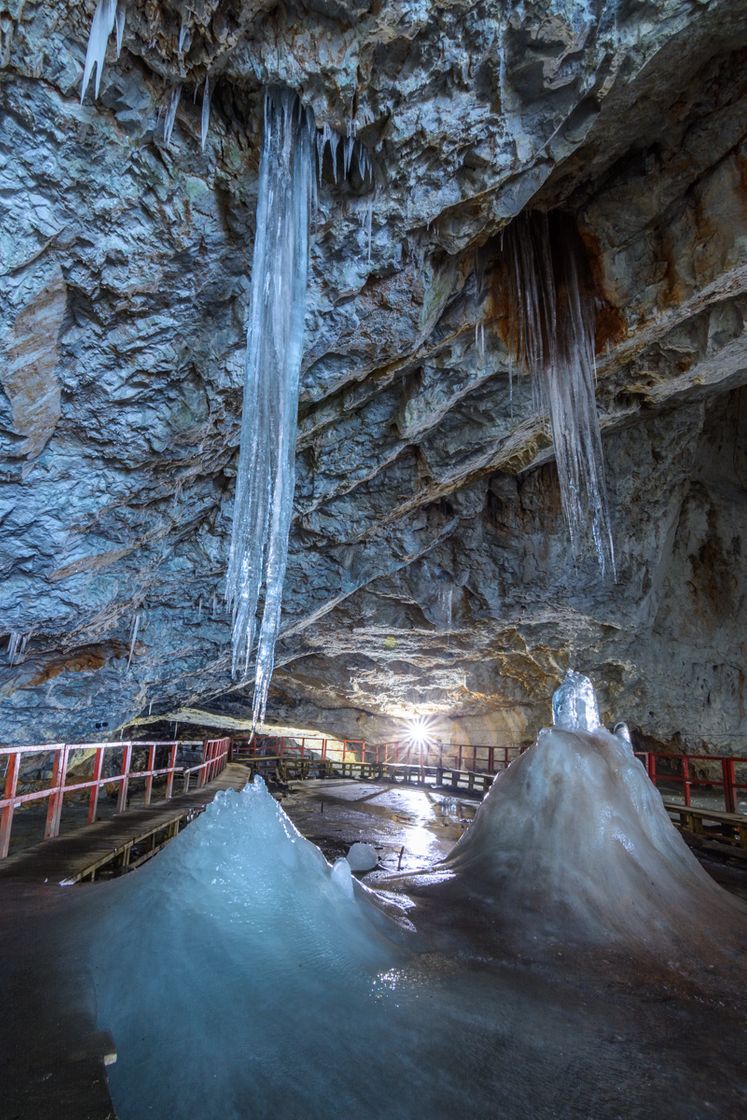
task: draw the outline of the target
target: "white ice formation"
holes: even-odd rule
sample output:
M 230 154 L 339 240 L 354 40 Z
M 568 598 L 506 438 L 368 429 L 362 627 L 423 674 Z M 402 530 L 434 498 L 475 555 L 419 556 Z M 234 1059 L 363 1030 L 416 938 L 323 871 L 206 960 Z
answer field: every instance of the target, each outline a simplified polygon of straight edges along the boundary
M 84 99 L 95 66 L 96 72 L 94 96 L 98 97 L 108 42 L 116 22 L 117 26 L 117 51 L 119 52 L 124 31 L 124 8 L 119 18 L 117 0 L 98 0 L 90 30 L 81 88 L 81 103 Z
M 203 92 L 201 115 L 201 130 L 200 137 L 201 151 L 205 150 L 209 130 L 210 112 L 210 95 L 209 77 L 206 75 Z
M 522 214 L 505 229 L 503 243 L 507 258 L 505 272 L 512 317 L 511 344 L 534 378 L 538 404 L 549 412 L 562 504 L 574 555 L 579 555 L 587 538 L 591 538 L 602 574 L 615 577 L 615 560 L 596 397 L 595 336 L 595 301 L 589 289 L 584 252 L 579 235 L 565 215 Z
M 618 721 L 613 728 L 613 733 L 620 739 L 632 748 L 633 744 L 631 733 L 628 724 L 623 721 Z
M 12 666 L 18 664 L 23 659 L 30 635 L 19 632 L 11 632 L 9 636 L 7 650 L 7 656 L 8 664 Z
M 567 730 L 579 730 L 593 732 L 601 726 L 596 695 L 591 681 L 588 677 L 569 668 L 562 683 L 552 696 L 553 722 L 555 726 Z
M 265 95 L 264 124 L 252 273 L 240 455 L 227 580 L 227 600 L 233 615 L 233 672 L 245 673 L 254 643 L 259 599 L 264 589 L 264 602 L 257 646 L 253 719 L 262 720 L 274 663 L 274 647 L 279 628 L 294 490 L 299 371 L 302 354 L 309 253 L 309 226 L 314 182 L 313 119 L 290 91 L 270 91 Z
M 129 671 L 131 664 L 136 644 L 141 617 L 139 612 L 135 613 L 131 628 L 130 641 L 127 664 L 127 671 Z
M 378 863 L 378 855 L 375 848 L 371 844 L 360 842 L 356 842 L 351 845 L 346 857 L 346 860 L 351 870 L 358 872 L 363 872 L 371 870 L 377 867 Z
M 182 90 L 182 86 L 180 85 L 172 90 L 169 101 L 164 120 L 163 138 L 167 148 L 170 144 Z
M 319 1048 L 323 1037 L 325 1054 L 360 1054 L 361 1069 L 382 1028 L 371 993 L 377 977 L 406 960 L 402 929 L 371 902 L 373 895 L 354 881 L 344 858 L 331 867 L 317 847 L 302 837 L 258 777 L 241 792 L 221 792 L 201 817 L 134 875 L 99 887 L 78 918 L 86 932 L 99 1024 L 115 1036 L 119 1060 L 108 1072 L 117 1115 L 122 1120 L 142 1120 L 148 1116 L 198 1120 L 215 1117 L 317 1117 L 335 1095 L 343 1117 L 359 1115 L 352 1089 L 331 1078 Z M 282 1054 L 293 1062 L 293 1078 L 282 1076 Z
M 514 949 L 544 941 L 615 945 L 625 951 L 674 959 L 681 965 L 708 959 L 722 947 L 744 938 L 746 912 L 742 904 L 724 890 L 706 873 L 672 824 L 659 793 L 627 743 L 600 727 L 594 732 L 556 727 L 541 731 L 535 744 L 497 777 L 471 825 L 447 859 L 433 871 L 413 878 L 404 888 L 466 906 L 470 914 L 487 914 L 492 935 L 501 944 Z M 580 722 L 589 718 L 576 707 Z
M 119 0 L 116 11 L 115 19 L 116 31 L 116 53 L 118 59 L 122 49 L 124 33 L 126 22 L 126 9 L 123 0 Z

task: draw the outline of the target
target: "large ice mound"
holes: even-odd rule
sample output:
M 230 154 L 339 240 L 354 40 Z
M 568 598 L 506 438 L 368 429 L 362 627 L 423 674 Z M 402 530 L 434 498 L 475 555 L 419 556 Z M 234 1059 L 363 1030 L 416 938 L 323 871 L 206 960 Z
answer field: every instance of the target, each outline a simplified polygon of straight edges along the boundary
M 367 1037 L 368 1013 L 375 1004 L 376 977 L 404 961 L 399 927 L 370 901 L 372 894 L 353 882 L 349 864 L 342 858 L 331 868 L 317 847 L 302 837 L 258 777 L 241 792 L 220 793 L 204 814 L 149 863 L 127 878 L 96 888 L 85 926 L 86 941 L 94 943 L 91 965 L 100 1025 L 112 1032 L 119 1056 L 109 1075 L 119 1120 L 141 1120 L 145 1117 L 213 1118 L 315 1115 L 311 1102 L 319 1095 L 318 1077 L 326 1077 L 317 1052 L 320 1024 L 324 1024 L 328 1046 L 361 1061 L 374 1040 Z M 297 1074 L 288 1082 L 277 1062 L 291 1045 Z M 348 1099 L 340 1092 L 343 1114 L 352 1115 L 359 1097 Z M 355 1039 L 345 1026 L 356 1021 Z
M 594 732 L 565 730 L 557 727 L 541 731 L 535 744 L 494 781 L 470 828 L 435 871 L 413 878 L 409 888 L 448 899 L 469 899 L 473 910 L 484 908 L 500 938 L 523 945 L 542 937 L 640 945 L 669 951 L 678 944 L 707 953 L 743 930 L 747 910 L 704 871 L 670 821 L 660 796 L 627 743 L 601 728 Z

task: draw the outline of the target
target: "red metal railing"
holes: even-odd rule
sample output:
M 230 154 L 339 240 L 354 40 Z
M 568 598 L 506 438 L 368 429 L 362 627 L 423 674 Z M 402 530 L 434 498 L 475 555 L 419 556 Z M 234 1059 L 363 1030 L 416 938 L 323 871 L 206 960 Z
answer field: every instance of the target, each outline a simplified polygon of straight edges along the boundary
M 746 780 L 737 780 L 737 766 L 747 767 L 747 758 L 734 756 L 690 755 L 669 753 L 635 752 L 645 767 L 650 778 L 657 787 L 673 784 L 681 788 L 685 806 L 692 806 L 692 788 L 721 789 L 725 812 L 738 813 L 738 791 L 747 791 L 747 771 L 744 776 Z M 666 760 L 666 767 L 662 769 L 662 762 Z
M 62 743 L 27 746 L 0 746 L 0 780 L 5 759 L 4 794 L 0 802 L 0 860 L 8 854 L 15 809 L 26 804 L 47 799 L 45 838 L 58 836 L 64 799 L 68 794 L 89 791 L 87 822 L 95 820 L 100 789 L 108 784 L 118 786 L 116 813 L 126 809 L 130 782 L 143 780 L 143 804 L 151 804 L 155 778 L 165 778 L 164 800 L 172 798 L 175 775 L 181 775 L 186 793 L 195 774 L 199 787 L 214 779 L 231 756 L 243 761 L 264 756 L 305 758 L 333 762 L 415 766 L 490 774 L 502 771 L 527 748 L 522 745 L 491 745 L 396 741 L 372 746 L 361 740 L 261 735 L 249 740 L 218 739 L 184 742 L 120 742 L 69 744 Z M 747 771 L 738 779 L 737 767 L 747 767 L 746 757 L 636 752 L 655 786 L 680 786 L 685 806 L 691 805 L 693 787 L 721 791 L 726 812 L 738 813 L 738 792 L 747 790 Z M 53 756 L 51 783 L 43 789 L 19 792 L 22 759 L 33 754 Z M 71 753 L 83 750 L 93 754 L 92 777 L 67 783 Z M 176 764 L 179 749 L 202 749 L 202 761 L 192 766 Z M 122 752 L 119 773 L 103 776 L 106 752 Z M 133 752 L 147 751 L 145 769 L 133 769 Z M 156 767 L 158 750 L 167 754 L 165 766 Z
M 25 746 L 0 746 L 0 764 L 6 759 L 3 797 L 0 801 L 0 860 L 8 855 L 15 810 L 22 805 L 47 799 L 47 808 L 44 838 L 51 838 L 59 835 L 64 796 L 89 790 L 87 824 L 95 820 L 101 786 L 118 785 L 116 813 L 126 809 L 130 782 L 144 780 L 144 805 L 151 804 L 154 779 L 166 777 L 164 799 L 169 800 L 173 794 L 174 777 L 179 773 L 183 776 L 185 793 L 189 788 L 191 776 L 197 774 L 198 786 L 204 785 L 221 771 L 230 757 L 231 743 L 229 738 L 212 740 L 183 742 L 142 742 L 138 741 L 70 744 L 62 743 Z M 18 792 L 21 775 L 21 760 L 34 755 L 53 755 L 51 782 L 46 788 L 25 792 Z M 93 755 L 92 777 L 67 783 L 71 754 L 76 751 L 86 751 Z M 192 766 L 177 765 L 177 755 L 180 749 L 201 749 L 203 753 L 202 761 Z M 122 752 L 119 773 L 104 776 L 105 752 Z M 145 769 L 133 769 L 133 754 L 135 750 L 147 752 Z M 166 766 L 156 768 L 156 751 L 168 751 Z
M 384 743 L 370 749 L 375 761 L 384 764 L 396 764 L 419 765 L 426 767 L 451 768 L 459 770 L 471 770 L 477 773 L 497 773 L 506 768 L 527 747 L 520 745 L 508 745 L 426 742 L 420 744 L 410 738 Z
M 502 771 L 527 748 L 526 744 L 507 745 L 425 742 L 420 744 L 410 738 L 373 745 L 361 740 L 337 740 L 329 738 L 257 735 L 253 740 L 233 740 L 237 759 L 247 760 L 264 756 L 304 758 L 342 762 L 367 762 L 385 765 L 404 765 L 494 774 Z M 747 766 L 747 758 L 723 756 L 636 752 L 656 787 L 666 787 L 668 783 L 681 786 L 685 805 L 690 806 L 693 786 L 722 791 L 725 811 L 738 813 L 738 792 L 747 789 L 747 781 L 737 780 L 737 766 Z
M 259 734 L 252 739 L 243 740 L 233 739 L 236 760 L 247 760 L 268 755 L 272 757 L 295 757 L 346 762 L 366 762 L 382 764 L 402 764 L 473 770 L 477 772 L 495 773 L 503 769 L 526 748 L 516 745 L 507 746 L 443 743 L 426 743 L 421 746 L 409 740 L 395 741 L 373 745 L 368 744 L 363 740 L 281 736 L 277 737 Z
M 273 736 L 260 734 L 245 740 L 233 738 L 234 757 L 239 761 L 244 761 L 265 756 L 302 758 L 316 759 L 320 761 L 359 762 L 372 761 L 371 750 L 363 740 L 337 739 L 314 736 Z

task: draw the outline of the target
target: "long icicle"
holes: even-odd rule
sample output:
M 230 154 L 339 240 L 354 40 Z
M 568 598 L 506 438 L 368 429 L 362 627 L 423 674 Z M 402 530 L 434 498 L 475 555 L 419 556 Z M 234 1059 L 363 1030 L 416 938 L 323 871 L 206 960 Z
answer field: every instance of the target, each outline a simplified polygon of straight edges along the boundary
M 116 55 L 118 59 L 121 53 L 126 22 L 126 8 L 123 0 L 119 0 L 116 12 L 115 20 L 116 26 Z
M 209 78 L 207 75 L 204 83 L 201 117 L 201 131 L 200 142 L 202 151 L 206 150 L 205 149 L 209 128 L 210 114 L 210 97 Z
M 270 91 L 265 94 L 263 139 L 253 257 L 240 454 L 227 583 L 227 600 L 233 614 L 232 665 L 234 676 L 246 673 L 255 639 L 259 593 L 264 588 L 264 602 L 257 646 L 253 708 L 253 724 L 263 720 L 274 662 L 274 647 L 279 628 L 293 502 L 299 375 L 302 353 L 309 252 L 309 227 L 314 175 L 313 122 L 294 94 L 288 91 Z
M 587 267 L 580 237 L 567 217 L 554 214 L 552 227 L 546 214 L 520 215 L 505 231 L 504 277 L 512 310 L 510 346 L 533 375 L 534 401 L 549 412 L 562 504 L 574 555 L 579 556 L 585 537 L 592 540 L 602 574 L 616 577 L 614 550 L 597 405 L 594 349 L 595 303 L 588 291 L 589 280 L 581 274 Z
M 164 121 L 163 136 L 164 142 L 169 148 L 171 140 L 177 112 L 183 86 L 179 85 L 172 90 Z
M 81 101 L 82 103 L 95 66 L 96 72 L 94 91 L 94 96 L 98 97 L 108 41 L 114 28 L 117 12 L 117 0 L 98 0 L 90 30 L 81 88 Z

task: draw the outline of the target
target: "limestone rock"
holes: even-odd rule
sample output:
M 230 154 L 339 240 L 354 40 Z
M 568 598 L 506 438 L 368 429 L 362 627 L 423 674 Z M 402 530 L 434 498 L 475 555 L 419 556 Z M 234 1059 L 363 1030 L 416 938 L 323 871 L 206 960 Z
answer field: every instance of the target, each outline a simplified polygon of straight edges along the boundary
M 22 662 L 0 666 L 4 741 L 90 738 L 147 715 L 197 721 L 246 719 L 249 697 L 230 677 L 223 590 L 237 456 L 246 305 L 256 194 L 262 86 L 289 83 L 313 107 L 319 127 L 353 128 L 377 169 L 370 262 L 358 198 L 323 181 L 316 222 L 300 421 L 297 498 L 277 672 L 267 714 L 276 725 L 375 738 L 396 733 L 400 717 L 419 709 L 440 717 L 442 738 L 527 742 L 549 717 L 549 697 L 570 661 L 595 680 L 605 721 L 622 718 L 654 738 L 746 753 L 744 654 L 747 461 L 742 416 L 747 378 L 747 13 L 741 0 L 574 3 L 558 0 L 484 5 L 465 0 L 318 0 L 279 7 L 261 0 L 130 0 L 122 55 L 110 48 L 98 101 L 80 103 L 79 86 L 93 3 L 0 2 L 0 466 L 0 633 L 30 635 Z M 599 582 L 592 560 L 571 567 L 546 426 L 505 346 L 507 308 L 496 279 L 502 226 L 529 206 L 572 212 L 585 241 L 599 299 L 598 392 L 620 570 L 616 586 Z M 200 152 L 200 95 L 207 74 L 213 93 L 208 146 Z M 164 111 L 176 86 L 183 87 L 170 147 L 163 143 Z M 141 618 L 131 665 L 128 654 L 135 615 Z

